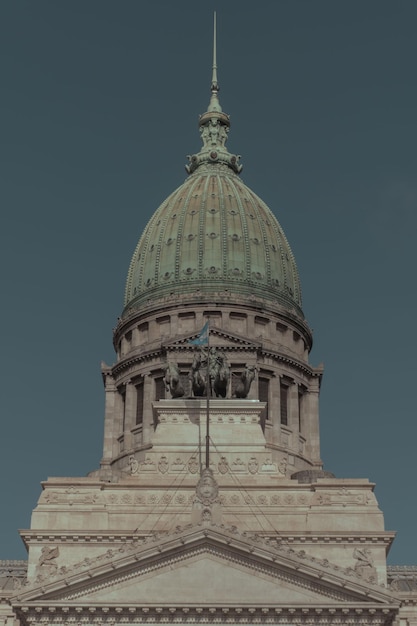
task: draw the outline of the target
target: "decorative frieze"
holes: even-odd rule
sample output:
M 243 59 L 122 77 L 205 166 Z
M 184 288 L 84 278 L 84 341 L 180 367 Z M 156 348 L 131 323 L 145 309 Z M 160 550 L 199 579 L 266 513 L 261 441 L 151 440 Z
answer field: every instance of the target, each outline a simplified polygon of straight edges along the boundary
M 365 491 L 361 490 L 360 492 L 351 490 L 345 487 L 328 491 L 318 490 L 315 494 L 312 501 L 312 505 L 325 506 L 340 505 L 344 507 L 359 505 L 367 505 L 374 501 L 374 497 L 371 491 Z
M 235 491 L 223 486 L 219 496 L 223 504 L 255 503 L 273 507 L 305 506 L 318 507 L 341 506 L 369 506 L 373 501 L 373 495 L 365 491 L 355 492 L 349 490 L 305 492 L 294 490 L 267 490 L 247 488 L 243 485 Z M 52 505 L 89 505 L 93 504 L 122 505 L 154 505 L 167 503 L 166 488 L 162 486 L 159 488 L 133 492 L 129 489 L 105 490 L 87 493 L 82 490 L 45 490 L 40 499 L 40 503 Z M 272 473 L 279 471 L 285 476 L 286 458 L 277 465 L 267 458 L 260 466 L 254 456 L 246 464 L 241 457 L 236 457 L 230 465 L 225 457 L 221 457 L 220 461 L 211 467 L 214 474 L 225 475 Z M 187 463 L 178 457 L 170 463 L 166 456 L 161 456 L 158 462 L 148 459 L 141 463 L 132 458 L 129 465 L 134 470 L 151 474 L 189 474 L 197 476 L 199 469 L 198 457 L 192 457 Z M 169 501 L 183 504 L 192 501 L 193 488 L 183 490 Z
M 284 457 L 277 464 L 268 456 L 236 456 L 228 454 L 228 456 L 222 455 L 218 461 L 212 461 L 211 466 L 212 473 L 227 474 L 246 474 L 250 475 L 261 474 L 273 474 L 278 477 L 285 477 L 287 472 L 288 458 Z M 127 464 L 125 472 L 133 476 L 138 476 L 151 473 L 160 474 L 175 474 L 182 473 L 197 474 L 200 468 L 197 455 L 193 455 L 191 458 L 187 455 L 169 457 L 168 453 L 158 456 L 155 454 L 148 455 L 144 461 L 140 462 L 132 455 L 128 457 Z M 49 501 L 59 497 L 55 496 L 48 496 Z M 87 495 L 83 497 L 87 501 L 88 497 Z
M 86 505 L 97 504 L 101 502 L 100 492 L 97 490 L 93 491 L 89 490 L 79 489 L 75 487 L 69 487 L 69 488 L 58 491 L 48 489 L 43 492 L 40 498 L 40 502 L 50 504 L 64 504 Z

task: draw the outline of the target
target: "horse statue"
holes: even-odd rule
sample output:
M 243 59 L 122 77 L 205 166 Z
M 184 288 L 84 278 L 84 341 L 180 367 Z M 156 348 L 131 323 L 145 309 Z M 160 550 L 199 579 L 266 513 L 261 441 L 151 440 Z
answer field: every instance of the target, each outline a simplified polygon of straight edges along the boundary
M 171 392 L 171 398 L 178 398 L 184 396 L 185 392 L 180 380 L 180 374 L 178 366 L 176 363 L 168 362 L 165 368 L 164 378 L 164 382 L 166 390 Z
M 235 394 L 234 394 L 236 398 L 247 398 L 252 382 L 255 377 L 256 366 L 252 365 L 246 364 L 244 371 L 240 374 L 240 379 L 236 385 Z
M 228 385 L 230 377 L 230 367 L 227 361 L 227 359 L 223 352 L 217 351 L 215 347 L 211 347 L 208 355 L 209 363 L 209 373 L 212 391 L 215 393 L 216 397 L 220 397 L 225 398 L 227 394 Z
M 202 375 L 201 369 L 203 366 L 202 360 L 202 356 L 200 351 L 196 351 L 194 355 L 189 376 L 191 383 L 193 395 L 197 397 L 201 397 L 205 395 L 206 391 L 206 377 Z

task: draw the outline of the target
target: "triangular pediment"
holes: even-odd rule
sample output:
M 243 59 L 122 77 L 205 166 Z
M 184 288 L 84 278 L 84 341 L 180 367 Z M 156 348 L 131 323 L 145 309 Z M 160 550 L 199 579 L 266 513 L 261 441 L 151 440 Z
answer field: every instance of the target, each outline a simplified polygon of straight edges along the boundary
M 45 603 L 49 606 L 62 603 L 101 606 L 137 606 L 162 604 L 172 606 L 221 605 L 248 606 L 327 606 L 371 603 L 386 606 L 393 603 L 393 597 L 384 589 L 329 570 L 294 552 L 286 546 L 274 546 L 255 537 L 250 537 L 216 526 L 192 526 L 173 535 L 127 544 L 116 551 L 108 551 L 93 561 L 70 568 L 63 575 L 40 581 L 31 588 L 22 589 L 13 603 L 17 606 Z
M 81 591 L 68 589 L 63 594 L 59 594 L 59 600 L 73 600 L 97 604 L 157 604 L 162 601 L 169 604 L 218 604 L 224 602 L 234 605 L 247 604 L 283 604 L 298 605 L 330 603 L 346 600 L 346 593 L 306 580 L 299 576 L 292 576 L 278 568 L 273 572 L 262 571 L 252 562 L 235 562 L 231 555 L 224 552 L 220 553 L 207 547 L 200 554 L 193 554 L 193 550 L 181 555 L 177 561 L 162 559 L 151 572 L 137 567 L 118 576 L 117 573 L 105 582 L 100 580 L 93 581 Z
M 229 347 L 238 348 L 242 348 L 246 350 L 256 350 L 261 347 L 261 343 L 251 340 L 244 336 L 214 327 L 210 328 L 210 345 L 225 348 Z M 199 333 L 189 333 L 173 341 L 168 341 L 163 343 L 163 347 L 168 350 L 177 348 L 192 347 L 191 341 L 194 341 L 197 337 Z

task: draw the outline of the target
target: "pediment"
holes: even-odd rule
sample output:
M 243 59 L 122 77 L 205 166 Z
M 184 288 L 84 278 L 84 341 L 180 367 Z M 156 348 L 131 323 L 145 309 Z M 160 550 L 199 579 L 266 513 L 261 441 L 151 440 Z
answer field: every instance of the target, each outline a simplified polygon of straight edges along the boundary
M 246 350 L 256 350 L 261 347 L 261 343 L 251 340 L 244 336 L 214 327 L 210 328 L 210 345 L 225 348 L 242 348 Z M 163 343 L 163 347 L 169 350 L 187 347 L 188 348 L 192 347 L 191 341 L 195 340 L 199 333 L 189 333 L 174 341 L 168 341 Z
M 350 578 L 342 573 L 335 573 L 298 555 L 287 547 L 274 546 L 221 527 L 194 526 L 172 535 L 141 542 L 133 542 L 82 565 L 70 568 L 63 575 L 41 581 L 30 588 L 21 590 L 13 603 L 16 607 L 34 604 L 61 605 L 128 606 L 159 605 L 178 606 L 215 605 L 249 606 L 334 606 L 371 603 L 387 607 L 396 603 L 394 599 L 385 589 Z
M 238 605 L 243 603 L 264 605 L 273 604 L 305 605 L 329 603 L 346 600 L 346 593 L 342 590 L 333 589 L 299 576 L 294 576 L 277 568 L 273 571 L 268 571 L 257 568 L 253 562 L 237 562 L 224 552 L 219 552 L 207 547 L 197 554 L 192 551 L 181 555 L 179 560 L 162 559 L 157 566 L 149 569 L 138 566 L 105 580 L 93 580 L 83 589 L 66 589 L 64 593 L 59 593 L 56 599 L 60 601 L 69 601 L 86 602 L 101 605 L 109 603 L 149 605 L 163 603 L 184 605 L 191 604 L 215 604 L 223 603 Z

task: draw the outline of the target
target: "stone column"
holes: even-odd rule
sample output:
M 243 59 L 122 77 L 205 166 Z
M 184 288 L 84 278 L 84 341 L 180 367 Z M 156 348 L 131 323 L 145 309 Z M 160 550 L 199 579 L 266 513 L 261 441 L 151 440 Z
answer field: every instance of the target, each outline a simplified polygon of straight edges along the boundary
M 281 414 L 280 406 L 281 398 L 280 394 L 281 380 L 280 376 L 276 376 L 270 380 L 270 386 L 271 386 L 269 394 L 270 398 L 270 405 L 269 418 L 272 423 L 272 438 L 274 444 L 279 445 L 281 441 L 280 442 L 281 424 Z
M 154 422 L 152 404 L 154 397 L 153 378 L 148 374 L 144 374 L 144 391 L 143 414 L 143 422 L 142 424 L 143 434 L 142 440 L 144 445 L 150 444 L 154 425 Z
M 305 430 L 304 435 L 306 438 L 306 454 L 313 462 L 321 467 L 320 450 L 319 421 L 319 377 L 315 377 L 310 380 L 309 390 L 306 395 L 305 401 L 305 411 L 306 419 L 304 420 Z
M 103 370 L 105 389 L 105 408 L 104 431 L 104 435 L 103 456 L 101 464 L 103 469 L 110 464 L 111 460 L 117 453 L 117 443 L 116 439 L 117 435 L 115 424 L 116 410 L 116 399 L 117 391 L 114 380 L 109 370 Z
M 125 393 L 125 405 L 124 434 L 125 450 L 130 450 L 133 446 L 133 436 L 131 432 L 135 425 L 136 417 L 136 390 L 131 380 L 126 384 Z
M 298 384 L 294 382 L 290 386 L 288 392 L 288 427 L 292 430 L 293 434 L 293 448 L 298 447 L 294 445 L 299 432 L 299 409 L 298 388 Z
M 300 428 L 300 434 L 305 438 L 308 431 L 308 416 L 309 406 L 308 389 L 303 385 L 299 385 L 299 408 L 300 414 L 299 418 Z
M 124 394 L 125 390 L 124 386 L 123 386 L 116 389 L 115 400 L 114 430 L 114 446 L 116 451 L 115 454 L 116 456 L 121 450 L 121 449 L 125 449 L 124 440 L 123 436 L 123 446 L 120 448 L 117 440 L 120 436 L 124 434 L 125 406 L 125 398 Z

